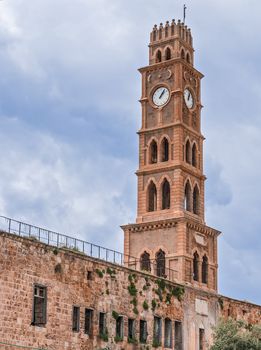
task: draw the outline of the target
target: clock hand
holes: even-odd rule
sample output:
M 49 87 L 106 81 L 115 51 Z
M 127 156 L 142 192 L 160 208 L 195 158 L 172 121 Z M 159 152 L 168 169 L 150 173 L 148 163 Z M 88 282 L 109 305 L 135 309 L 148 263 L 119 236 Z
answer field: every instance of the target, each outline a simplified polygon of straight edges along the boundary
M 159 97 L 159 99 L 161 99 L 165 92 L 165 89 L 164 89 Z

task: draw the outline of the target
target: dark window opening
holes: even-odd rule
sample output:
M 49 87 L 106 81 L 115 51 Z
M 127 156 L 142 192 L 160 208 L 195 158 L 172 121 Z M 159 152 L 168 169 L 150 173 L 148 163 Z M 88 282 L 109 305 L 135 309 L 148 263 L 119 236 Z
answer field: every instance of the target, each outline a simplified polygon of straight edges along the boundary
M 184 59 L 185 59 L 185 53 L 183 49 L 181 51 L 181 58 Z
M 170 187 L 169 182 L 165 179 L 162 186 L 162 209 L 169 209 L 170 207 Z
M 89 309 L 85 309 L 85 334 L 92 335 L 92 330 L 93 314 L 93 310 Z
M 92 271 L 87 271 L 87 280 L 92 280 Z
M 195 252 L 193 256 L 193 278 L 195 281 L 199 281 L 199 256 L 197 252 Z
M 177 350 L 183 350 L 183 345 L 182 328 L 182 323 L 178 321 L 175 321 L 175 345 L 174 349 Z
M 164 336 L 164 344 L 165 348 L 172 348 L 172 323 L 170 319 L 165 319 Z
M 104 336 L 107 335 L 106 317 L 106 313 L 100 312 L 99 315 L 99 334 L 100 336 Z
M 32 324 L 38 326 L 42 326 L 46 324 L 46 320 L 47 300 L 47 291 L 46 287 L 35 285 L 34 288 L 33 310 L 33 317 Z
M 171 51 L 169 47 L 168 49 L 167 47 L 165 56 L 166 60 L 170 60 L 171 58 Z
M 190 56 L 188 52 L 186 56 L 186 60 L 189 64 L 190 62 Z
M 119 339 L 123 339 L 123 318 L 124 317 L 120 316 L 116 319 L 116 337 Z
M 156 63 L 158 63 L 162 61 L 162 55 L 160 50 L 158 50 L 156 54 Z
M 165 252 L 160 249 L 157 253 L 156 256 L 156 270 L 157 276 L 161 277 L 165 277 Z
M 156 211 L 157 209 L 157 190 L 155 184 L 152 182 L 151 182 L 148 188 L 148 210 L 149 212 Z
M 154 325 L 153 338 L 153 342 L 154 346 L 160 346 L 161 344 L 161 339 L 162 335 L 161 330 L 162 327 L 161 318 L 154 316 Z
M 207 284 L 208 282 L 208 259 L 206 255 L 204 255 L 202 263 L 202 283 Z
M 193 191 L 193 212 L 194 214 L 199 215 L 199 191 L 197 186 L 196 185 Z
M 145 251 L 144 252 L 141 256 L 140 262 L 141 268 L 141 270 L 147 271 L 151 271 L 150 256 L 150 254 Z
M 191 211 L 191 189 L 189 181 L 188 180 L 185 187 L 184 202 L 184 209 L 187 211 Z
M 146 343 L 147 341 L 147 335 L 148 337 L 147 328 L 147 322 L 143 320 L 140 320 L 140 343 Z
M 195 167 L 197 167 L 197 148 L 195 143 L 192 148 L 192 165 Z
M 72 324 L 72 331 L 77 332 L 79 332 L 80 324 L 80 309 L 79 307 L 73 306 Z
M 199 329 L 199 350 L 205 350 L 205 330 L 203 329 Z
M 191 141 L 187 140 L 185 148 L 185 159 L 188 164 L 192 163 L 191 162 L 191 147 L 190 142 Z
M 128 319 L 128 340 L 135 340 L 135 320 L 133 319 Z
M 155 140 L 153 140 L 150 145 L 150 163 L 152 164 L 157 163 L 157 157 L 158 149 L 157 144 Z
M 162 155 L 162 162 L 168 161 L 169 159 L 169 143 L 167 139 L 165 138 L 164 138 L 161 145 Z

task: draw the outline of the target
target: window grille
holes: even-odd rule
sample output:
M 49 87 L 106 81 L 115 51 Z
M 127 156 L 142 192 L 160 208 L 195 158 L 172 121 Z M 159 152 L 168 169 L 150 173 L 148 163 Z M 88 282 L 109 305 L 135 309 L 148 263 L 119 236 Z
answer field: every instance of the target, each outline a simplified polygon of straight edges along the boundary
M 106 320 L 106 314 L 101 312 L 100 311 L 99 318 L 99 334 L 101 335 L 105 335 L 107 333 Z
M 33 319 L 32 324 L 38 326 L 44 326 L 46 323 L 46 319 L 47 299 L 47 288 L 39 285 L 35 285 L 34 288 L 33 310 Z
M 175 342 L 174 346 L 175 345 L 174 349 L 177 350 L 183 350 L 183 345 L 182 328 L 182 323 L 179 321 L 175 321 Z
M 169 319 L 165 319 L 165 324 L 164 331 L 165 329 L 164 340 L 164 344 L 165 348 L 172 348 L 172 321 Z
M 203 329 L 199 329 L 199 350 L 205 350 L 205 330 Z
M 161 277 L 165 277 L 165 252 L 164 252 L 160 249 L 158 253 L 156 255 L 156 268 L 157 276 Z
M 72 331 L 77 332 L 79 332 L 80 320 L 80 308 L 76 306 L 73 306 L 72 324 Z
M 133 340 L 135 339 L 135 320 L 131 319 L 128 319 L 128 339 Z
M 116 337 L 123 339 L 123 317 L 121 316 L 119 316 L 116 321 Z
M 93 315 L 93 310 L 91 309 L 85 309 L 85 334 L 92 335 L 92 331 Z
M 141 266 L 141 270 L 147 271 L 151 271 L 150 258 L 150 254 L 145 251 L 144 252 L 141 256 L 140 263 Z
M 143 320 L 140 320 L 140 342 L 142 343 L 146 343 L 147 341 L 147 322 Z
M 154 326 L 153 343 L 157 346 L 159 346 L 161 343 L 161 339 L 162 335 L 161 330 L 162 326 L 161 328 L 161 318 L 155 316 L 154 319 Z

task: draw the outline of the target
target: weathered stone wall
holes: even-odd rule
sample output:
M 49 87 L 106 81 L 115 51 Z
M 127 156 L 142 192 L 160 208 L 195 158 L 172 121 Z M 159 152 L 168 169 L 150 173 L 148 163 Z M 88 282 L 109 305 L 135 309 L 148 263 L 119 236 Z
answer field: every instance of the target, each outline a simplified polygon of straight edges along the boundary
M 170 283 L 165 283 L 152 276 L 90 258 L 77 252 L 52 247 L 36 241 L 0 232 L 0 341 L 15 344 L 53 350 L 72 349 L 104 349 L 107 345 L 111 349 L 152 349 L 153 337 L 153 321 L 154 315 L 161 317 L 164 325 L 164 319 L 169 318 L 172 322 L 172 342 L 174 350 L 174 321 L 181 321 L 183 325 L 183 338 L 184 350 L 198 350 L 198 336 L 199 328 L 205 329 L 207 340 L 211 339 L 211 326 L 215 324 L 220 314 L 225 314 L 229 302 L 232 308 L 231 317 L 236 312 L 237 302 L 223 297 L 223 304 L 218 295 L 187 286 L 183 295 L 181 286 Z M 34 284 L 39 284 L 47 287 L 47 324 L 43 327 L 32 326 L 33 289 Z M 148 339 L 147 346 L 128 344 L 128 318 L 136 319 L 136 339 L 139 340 L 139 319 L 147 320 L 148 325 Z M 244 317 L 250 322 L 259 322 L 261 308 L 250 304 L 239 303 Z M 113 316 L 113 310 L 124 317 L 124 336 L 123 341 L 115 343 L 115 326 L 116 322 Z M 104 342 L 99 338 L 98 321 L 99 312 L 107 313 L 108 342 Z M 84 316 L 85 308 L 93 308 L 93 335 L 90 337 L 84 333 Z M 80 332 L 72 332 L 72 305 L 80 307 Z M 162 344 L 164 344 L 164 327 L 162 327 Z

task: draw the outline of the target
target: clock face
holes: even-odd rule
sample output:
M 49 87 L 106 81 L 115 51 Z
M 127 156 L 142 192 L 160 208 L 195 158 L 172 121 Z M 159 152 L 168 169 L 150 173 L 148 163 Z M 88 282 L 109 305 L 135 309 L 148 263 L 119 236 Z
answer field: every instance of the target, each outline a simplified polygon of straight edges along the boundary
M 189 89 L 185 89 L 184 92 L 184 99 L 186 104 L 189 109 L 193 108 L 194 104 L 194 99 L 192 94 L 190 90 Z
M 153 94 L 152 99 L 154 104 L 159 107 L 164 105 L 168 102 L 170 95 L 170 94 L 169 90 L 165 87 L 158 87 Z

